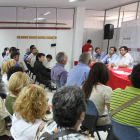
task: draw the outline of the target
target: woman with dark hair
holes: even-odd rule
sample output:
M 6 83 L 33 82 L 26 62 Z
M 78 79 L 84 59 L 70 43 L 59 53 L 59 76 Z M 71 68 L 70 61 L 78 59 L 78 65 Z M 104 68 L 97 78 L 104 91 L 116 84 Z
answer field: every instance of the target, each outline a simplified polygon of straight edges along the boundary
M 23 72 L 23 69 L 19 66 L 14 66 L 10 68 L 7 74 L 7 80 L 9 81 L 10 78 L 13 73 L 18 72 Z
M 36 140 L 41 140 L 48 137 L 49 136 L 55 134 L 53 133 L 61 132 L 65 130 L 72 130 L 75 131 L 68 134 L 64 134 L 64 133 L 58 138 L 58 140 L 95 140 L 94 138 L 88 137 L 87 136 L 83 134 L 78 132 L 78 128 L 82 121 L 83 121 L 85 114 L 86 107 L 85 104 L 85 96 L 83 90 L 80 89 L 82 88 L 75 86 L 65 86 L 57 90 L 53 97 L 52 103 L 53 115 L 53 120 L 44 125 L 44 128 L 42 125 L 38 131 L 36 138 Z
M 85 93 L 85 99 L 88 99 L 92 101 L 95 105 L 97 109 L 100 116 L 106 114 L 106 112 L 105 108 L 107 107 L 108 111 L 110 108 L 110 98 L 112 93 L 112 89 L 106 85 L 110 78 L 110 74 L 108 69 L 106 65 L 100 62 L 98 62 L 93 65 L 88 76 L 87 80 L 84 82 L 82 87 Z M 106 125 L 111 123 L 109 117 L 101 117 L 103 118 L 99 118 L 97 122 L 97 126 Z

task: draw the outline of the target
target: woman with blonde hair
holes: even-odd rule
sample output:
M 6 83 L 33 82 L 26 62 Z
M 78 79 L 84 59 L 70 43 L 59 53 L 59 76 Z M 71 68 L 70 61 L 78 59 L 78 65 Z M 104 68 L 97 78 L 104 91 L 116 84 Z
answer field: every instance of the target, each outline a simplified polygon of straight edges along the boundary
M 12 67 L 16 65 L 16 62 L 12 59 L 7 59 L 9 60 L 5 60 L 3 63 L 1 68 L 2 80 L 7 86 L 8 83 L 7 76 L 8 70 Z
M 11 134 L 15 140 L 35 140 L 35 137 L 38 130 L 42 128 L 42 124 L 44 127 L 44 124 L 42 120 L 44 117 L 46 113 L 47 109 L 47 103 L 45 95 L 45 90 L 41 87 L 37 85 L 29 85 L 23 88 L 23 89 L 16 100 L 14 107 L 14 112 L 12 120 Z
M 12 116 L 13 114 L 13 105 L 15 101 L 18 96 L 20 91 L 26 86 L 30 84 L 30 79 L 28 75 L 24 73 L 20 72 L 17 72 L 13 74 L 12 75 L 9 80 L 8 84 L 8 88 L 9 92 L 8 96 L 6 97 L 5 104 L 7 110 Z

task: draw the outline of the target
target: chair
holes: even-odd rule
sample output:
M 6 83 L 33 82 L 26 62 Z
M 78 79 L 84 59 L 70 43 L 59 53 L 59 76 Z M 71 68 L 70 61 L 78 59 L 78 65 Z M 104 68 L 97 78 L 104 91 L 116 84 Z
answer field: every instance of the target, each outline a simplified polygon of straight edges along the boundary
M 109 131 L 110 125 L 100 126 L 95 125 L 97 124 L 98 117 L 99 118 L 108 116 L 106 115 L 100 116 L 99 117 L 98 112 L 95 105 L 94 104 L 91 100 L 87 100 L 87 102 L 86 100 L 87 106 L 84 120 L 83 120 L 81 129 L 85 130 L 89 130 L 92 137 L 94 137 L 94 132 L 96 132 L 98 136 L 99 140 L 101 140 L 101 138 L 99 134 L 99 131 L 103 131 L 106 132 L 106 130 L 109 134 Z
M 61 88 L 62 86 L 61 82 L 59 81 L 55 81 L 55 82 L 57 89 Z
M 49 87 L 50 83 L 51 85 L 51 80 L 49 80 L 46 82 L 44 82 L 42 75 L 38 72 L 35 71 L 36 78 L 35 83 L 36 81 L 39 82 L 39 86 L 41 84 L 45 85 L 44 88 L 45 90 L 45 87 Z
M 136 128 L 138 127 L 133 126 L 120 123 L 116 121 L 112 118 L 110 116 L 109 114 L 110 119 L 111 119 L 112 131 L 117 139 L 120 140 L 140 140 L 140 134 L 138 129 Z M 108 139 L 108 140 L 112 140 L 112 138 L 110 138 L 110 135 Z
M 0 93 L 0 97 L 3 99 L 6 99 L 7 95 L 8 94 L 2 93 Z

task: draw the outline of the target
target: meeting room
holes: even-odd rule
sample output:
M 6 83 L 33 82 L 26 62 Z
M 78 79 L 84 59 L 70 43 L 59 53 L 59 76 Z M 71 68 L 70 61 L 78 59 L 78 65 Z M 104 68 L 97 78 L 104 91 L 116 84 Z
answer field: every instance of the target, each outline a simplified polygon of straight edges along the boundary
M 140 71 L 140 0 L 122 0 L 120 1 L 112 0 L 25 0 L 0 0 L 0 54 L 1 52 L 0 63 L 0 140 L 140 140 L 140 135 Z

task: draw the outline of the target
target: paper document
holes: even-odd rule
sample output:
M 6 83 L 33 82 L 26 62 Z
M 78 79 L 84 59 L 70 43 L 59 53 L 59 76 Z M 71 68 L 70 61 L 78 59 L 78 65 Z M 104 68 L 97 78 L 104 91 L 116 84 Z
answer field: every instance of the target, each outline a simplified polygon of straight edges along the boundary
M 122 71 L 114 71 L 115 73 L 120 74 L 130 75 L 131 73 L 126 72 Z

